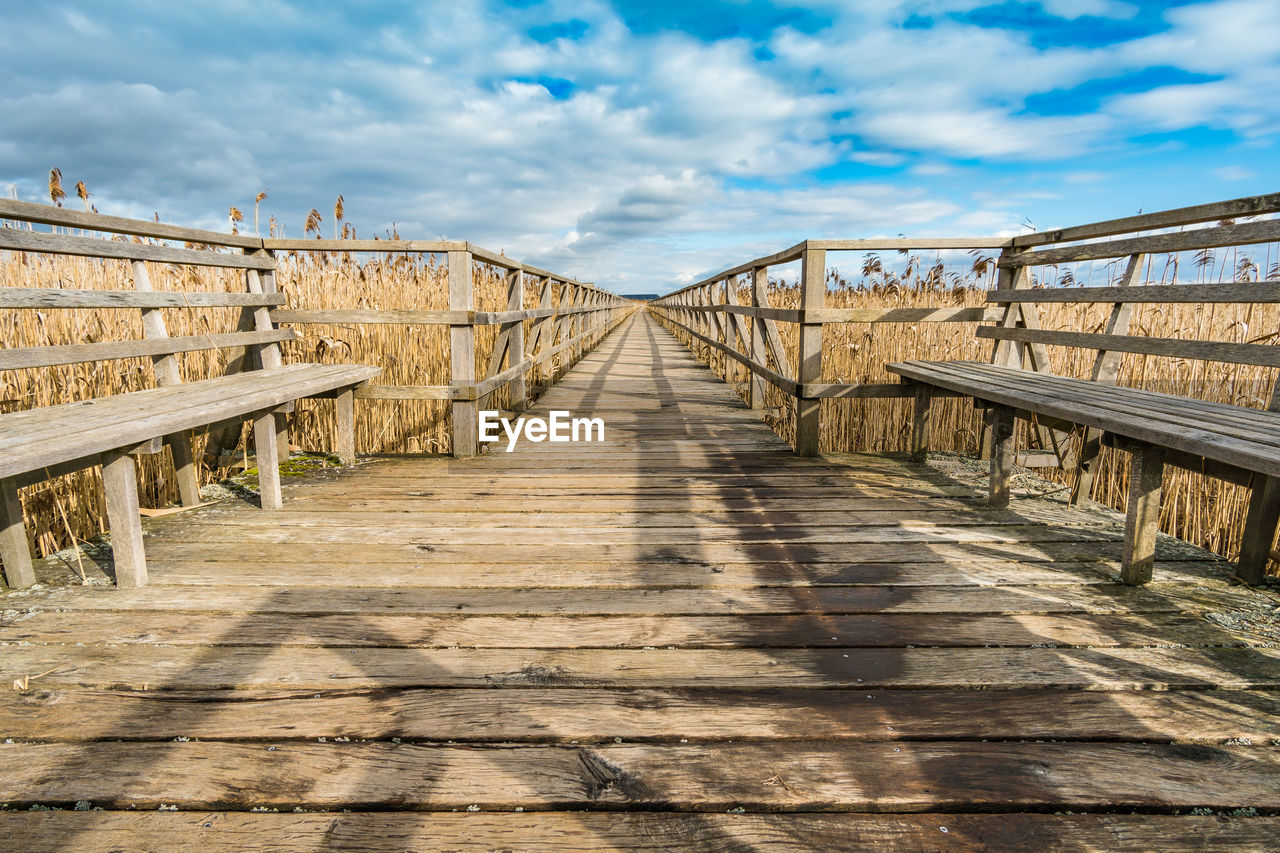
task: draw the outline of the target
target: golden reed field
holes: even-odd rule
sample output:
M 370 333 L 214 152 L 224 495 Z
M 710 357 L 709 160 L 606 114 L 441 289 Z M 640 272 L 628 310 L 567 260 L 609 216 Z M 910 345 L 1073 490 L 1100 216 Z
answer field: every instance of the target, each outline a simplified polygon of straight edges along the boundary
M 446 308 L 447 284 L 443 260 L 429 255 L 282 252 L 277 279 L 292 308 Z M 828 271 L 828 307 L 983 306 L 994 268 L 981 257 L 923 262 L 889 253 L 858 258 L 859 275 Z M 883 368 L 889 362 L 916 358 L 988 360 L 991 342 L 973 338 L 974 323 L 837 324 L 826 328 L 823 361 L 824 382 L 896 382 Z M 384 368 L 384 384 L 448 384 L 448 330 L 444 326 L 298 326 L 302 340 L 286 345 L 286 359 L 377 364 Z M 1166 475 L 1161 527 L 1168 532 L 1231 557 L 1237 552 L 1248 494 L 1241 488 L 1172 468 Z M 1264 406 L 1276 377 L 1271 369 L 1145 356 L 1125 356 L 1120 383 L 1255 407 Z M 135 359 L 0 374 L 0 412 L 130 391 L 151 385 L 149 360 Z M 90 470 L 30 487 L 22 493 L 35 548 L 44 555 L 104 531 L 97 471 Z M 1280 305 L 1151 305 L 1139 307 L 1131 331 L 1136 334 L 1246 342 L 1275 342 L 1280 328 Z M 358 405 L 358 451 L 365 453 L 432 453 L 449 451 L 447 402 L 361 401 Z M 137 338 L 143 336 L 138 310 L 21 310 L 0 315 L 0 342 L 9 347 Z M 904 452 L 909 438 L 910 400 L 823 401 L 823 450 Z M 0 285 L 129 289 L 127 262 L 0 252 Z M 1178 281 L 1275 278 L 1272 247 L 1260 247 L 1248 258 L 1232 248 L 1189 260 L 1197 272 Z M 935 403 L 933 450 L 976 452 L 980 418 L 969 402 L 949 398 Z M 153 285 L 162 290 L 243 290 L 240 272 L 151 264 Z M 302 402 L 290 418 L 291 442 L 302 450 L 327 451 L 332 447 L 330 404 Z M 165 310 L 169 335 L 188 335 L 235 330 L 239 309 Z M 168 452 L 140 459 L 142 504 L 159 508 L 177 500 Z M 1044 327 L 1099 332 L 1110 306 L 1041 305 Z M 1126 473 L 1113 451 L 1104 450 L 1092 497 L 1119 509 L 1123 504 Z M 179 354 L 185 381 L 220 375 L 230 354 L 216 351 Z M 498 270 L 477 266 L 477 308 L 490 311 L 504 308 L 505 286 Z M 1088 376 L 1094 351 L 1052 347 L 1053 369 L 1064 376 Z M 770 422 L 787 438 L 791 411 L 775 390 L 768 401 Z M 795 307 L 798 298 L 793 284 L 771 281 L 774 307 Z M 478 364 L 485 365 L 497 329 L 483 326 L 478 333 Z M 1148 281 L 1174 280 L 1168 258 L 1152 259 Z M 226 478 L 227 470 L 205 460 L 204 483 Z M 1067 486 L 1072 473 L 1051 469 L 1038 472 Z M 745 383 L 745 369 L 730 361 L 729 380 Z M 1051 284 L 1069 285 L 1071 272 L 1063 270 Z M 781 323 L 785 342 L 793 348 L 794 330 Z M 713 353 L 715 368 L 724 376 L 724 358 Z M 535 306 L 536 295 L 527 287 L 525 307 Z M 505 390 L 494 396 L 493 405 L 503 407 Z M 531 388 L 548 378 L 531 377 Z

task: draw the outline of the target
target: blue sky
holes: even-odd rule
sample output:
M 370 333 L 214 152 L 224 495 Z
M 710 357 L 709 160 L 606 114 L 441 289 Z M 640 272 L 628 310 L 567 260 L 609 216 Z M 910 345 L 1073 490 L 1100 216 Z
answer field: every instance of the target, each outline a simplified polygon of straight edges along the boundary
M 1280 5 L 1271 0 L 1150 3 L 1121 0 L 1050 0 L 978 4 L 956 0 L 793 4 L 760 0 L 643 3 L 564 0 L 433 4 L 369 0 L 339 5 L 292 2 L 120 0 L 110 3 L 9 4 L 0 38 L 5 85 L 0 97 L 0 181 L 26 199 L 41 199 L 49 167 L 61 167 L 68 186 L 85 179 L 100 211 L 224 229 L 230 204 L 250 212 L 255 192 L 269 190 L 263 209 L 300 237 L 307 209 L 319 208 L 330 236 L 334 198 L 344 194 L 348 220 L 366 237 L 395 225 L 404 237 L 464 239 L 625 292 L 663 290 L 808 237 L 945 236 L 1006 234 L 1232 197 L 1276 191 L 1280 126 Z

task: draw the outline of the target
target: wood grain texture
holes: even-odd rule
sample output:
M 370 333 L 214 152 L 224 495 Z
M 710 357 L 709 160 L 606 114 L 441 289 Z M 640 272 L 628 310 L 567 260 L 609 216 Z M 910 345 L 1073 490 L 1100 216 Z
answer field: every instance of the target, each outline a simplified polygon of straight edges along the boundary
M 609 440 L 599 444 L 530 444 L 464 461 L 436 456 L 375 460 L 282 484 L 283 509 L 266 514 L 237 498 L 145 524 L 152 583 L 144 589 L 48 588 L 11 595 L 0 615 L 0 668 L 6 682 L 28 678 L 25 689 L 0 692 L 0 802 L 0 831 L 27 850 L 52 837 L 59 849 L 269 846 L 376 849 L 843 849 L 910 844 L 925 849 L 1228 847 L 1266 849 L 1275 819 L 1168 813 L 1280 808 L 1277 706 L 1280 655 L 1253 619 L 1271 599 L 1226 581 L 1229 566 L 1212 555 L 1162 536 L 1156 540 L 1157 581 L 1139 588 L 1119 583 L 1123 519 L 1021 494 L 1009 510 L 988 509 L 979 472 L 935 469 L 897 458 L 832 453 L 800 459 L 647 315 L 632 315 L 537 400 L 531 415 L 562 408 L 607 419 Z M 542 335 L 569 360 L 601 331 L 584 314 L 548 319 Z M 749 348 L 736 321 L 695 326 L 725 348 Z M 110 560 L 95 556 L 83 567 L 94 583 L 111 576 Z M 35 567 L 41 579 L 75 567 L 55 560 Z M 604 304 L 579 287 L 575 306 Z M 66 812 L 16 811 L 31 805 L 66 807 Z M 18 424 L 34 434 L 48 425 L 37 418 Z
M 942 741 L 905 744 L 807 743 L 475 747 L 400 743 L 150 743 L 0 744 L 0 800 L 13 801 L 91 802 L 114 808 L 154 809 L 174 800 L 192 809 L 333 808 L 348 804 L 415 810 L 545 808 L 664 808 L 677 801 L 690 811 L 723 811 L 734 808 L 773 811 L 915 811 L 1034 807 L 1229 807 L 1241 800 L 1235 789 L 1248 788 L 1250 801 L 1264 808 L 1280 808 L 1280 753 L 1279 749 L 1211 745 L 960 743 Z
M 969 851 L 1028 848 L 1051 853 L 1085 850 L 1139 851 L 1186 849 L 1216 853 L 1269 853 L 1280 830 L 1280 818 L 1182 815 L 1048 814 L 736 814 L 481 812 L 472 814 L 357 812 L 294 814 L 223 812 L 202 814 L 71 812 L 0 812 L 0 831 L 29 853 L 61 852 L 71 846 L 92 850 L 121 849 L 150 853 L 188 848 L 217 852 L 267 847 L 279 853 L 310 853 L 319 849 L 399 853 L 407 849 L 488 853 L 495 850 L 522 849 L 593 853 L 604 850 L 682 850 L 717 853 L 765 849 L 782 853 L 840 850 L 891 849 Z

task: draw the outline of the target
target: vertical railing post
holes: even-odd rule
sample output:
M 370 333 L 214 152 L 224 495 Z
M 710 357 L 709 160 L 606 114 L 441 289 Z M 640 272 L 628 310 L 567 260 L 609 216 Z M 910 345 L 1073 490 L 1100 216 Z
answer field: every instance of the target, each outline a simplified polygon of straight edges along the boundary
M 451 406 L 452 428 L 452 452 L 454 457 L 467 457 L 476 455 L 479 451 L 478 432 L 478 402 L 476 398 L 475 355 L 475 328 L 470 316 L 450 324 L 451 363 L 451 383 L 455 396 Z M 469 313 L 475 311 L 472 255 L 468 250 L 448 252 L 449 310 Z
M 525 374 L 526 357 L 525 352 L 525 328 L 524 319 L 519 319 L 510 326 L 508 347 L 509 363 L 512 368 L 519 366 L 519 370 L 511 382 L 509 395 L 511 409 L 515 412 L 523 412 L 527 405 L 527 390 Z M 508 310 L 524 311 L 524 279 L 522 270 L 515 270 L 509 286 L 508 301 Z
M 728 302 L 727 291 L 730 283 L 727 278 L 713 284 L 710 289 L 713 308 L 711 315 L 715 322 L 716 339 L 721 344 L 727 346 L 730 342 L 730 336 L 728 328 L 729 316 L 722 307 L 714 307 Z M 726 384 L 732 385 L 731 374 L 731 359 L 721 350 L 718 354 L 720 358 L 723 377 Z
M 754 315 L 751 319 L 750 340 L 750 357 L 753 362 L 760 365 L 767 365 L 764 333 L 765 327 L 764 318 Z M 748 393 L 748 401 L 751 408 L 758 411 L 765 408 L 766 380 L 753 370 L 750 374 Z M 760 295 L 767 287 L 767 267 L 753 267 L 751 271 L 750 304 L 756 311 L 762 307 Z
M 530 357 L 533 361 L 538 362 L 544 349 L 548 349 L 554 345 L 554 333 L 555 327 L 552 315 L 535 318 L 529 342 Z M 552 309 L 552 277 L 542 276 L 539 280 L 539 295 L 537 304 L 538 310 Z M 547 386 L 550 384 L 550 366 L 540 369 L 540 375 L 547 377 Z M 540 380 L 534 380 L 540 394 L 544 386 Z
M 820 382 L 821 375 L 823 325 L 811 321 L 809 312 L 824 307 L 826 287 L 825 278 L 825 250 L 807 248 L 803 250 L 800 283 L 800 300 L 801 320 L 799 327 L 797 362 L 797 378 L 799 394 L 796 398 L 796 419 L 795 452 L 802 456 L 815 456 L 819 450 L 820 424 L 820 399 L 805 396 L 807 384 Z
M 280 459 L 288 460 L 290 453 L 288 414 L 294 411 L 296 404 L 292 401 L 278 408 L 274 421 L 276 432 L 277 455 Z M 278 292 L 274 269 L 260 271 L 248 270 L 245 284 L 250 292 L 273 294 Z M 256 347 L 258 363 L 261 368 L 270 369 L 282 367 L 283 361 L 283 353 L 279 343 L 275 342 Z M 254 309 L 254 330 L 259 331 L 273 331 L 276 327 L 270 316 L 270 310 L 264 306 Z M 273 253 L 268 250 L 262 250 L 269 257 L 273 257 Z

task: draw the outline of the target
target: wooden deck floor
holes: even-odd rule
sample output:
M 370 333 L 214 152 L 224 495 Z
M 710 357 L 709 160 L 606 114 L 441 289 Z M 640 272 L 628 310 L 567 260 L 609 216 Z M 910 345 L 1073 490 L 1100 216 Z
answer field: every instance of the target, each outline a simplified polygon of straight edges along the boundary
M 1280 817 L 1280 651 L 1240 626 L 1275 606 L 1275 598 L 1228 587 L 1210 555 L 1165 539 L 1154 585 L 1134 590 L 1114 582 L 1120 532 L 1113 517 L 1023 498 L 1003 512 L 983 507 L 981 486 L 953 472 L 869 456 L 800 460 L 653 321 L 642 315 L 622 327 L 537 405 L 606 419 L 605 444 L 530 445 L 468 461 L 390 458 L 287 487 L 285 510 L 268 514 L 235 500 L 147 524 L 152 585 L 139 591 L 58 587 L 1 597 L 0 714 L 0 848 L 29 850 L 269 847 L 273 850 L 702 849 L 1278 849 Z

